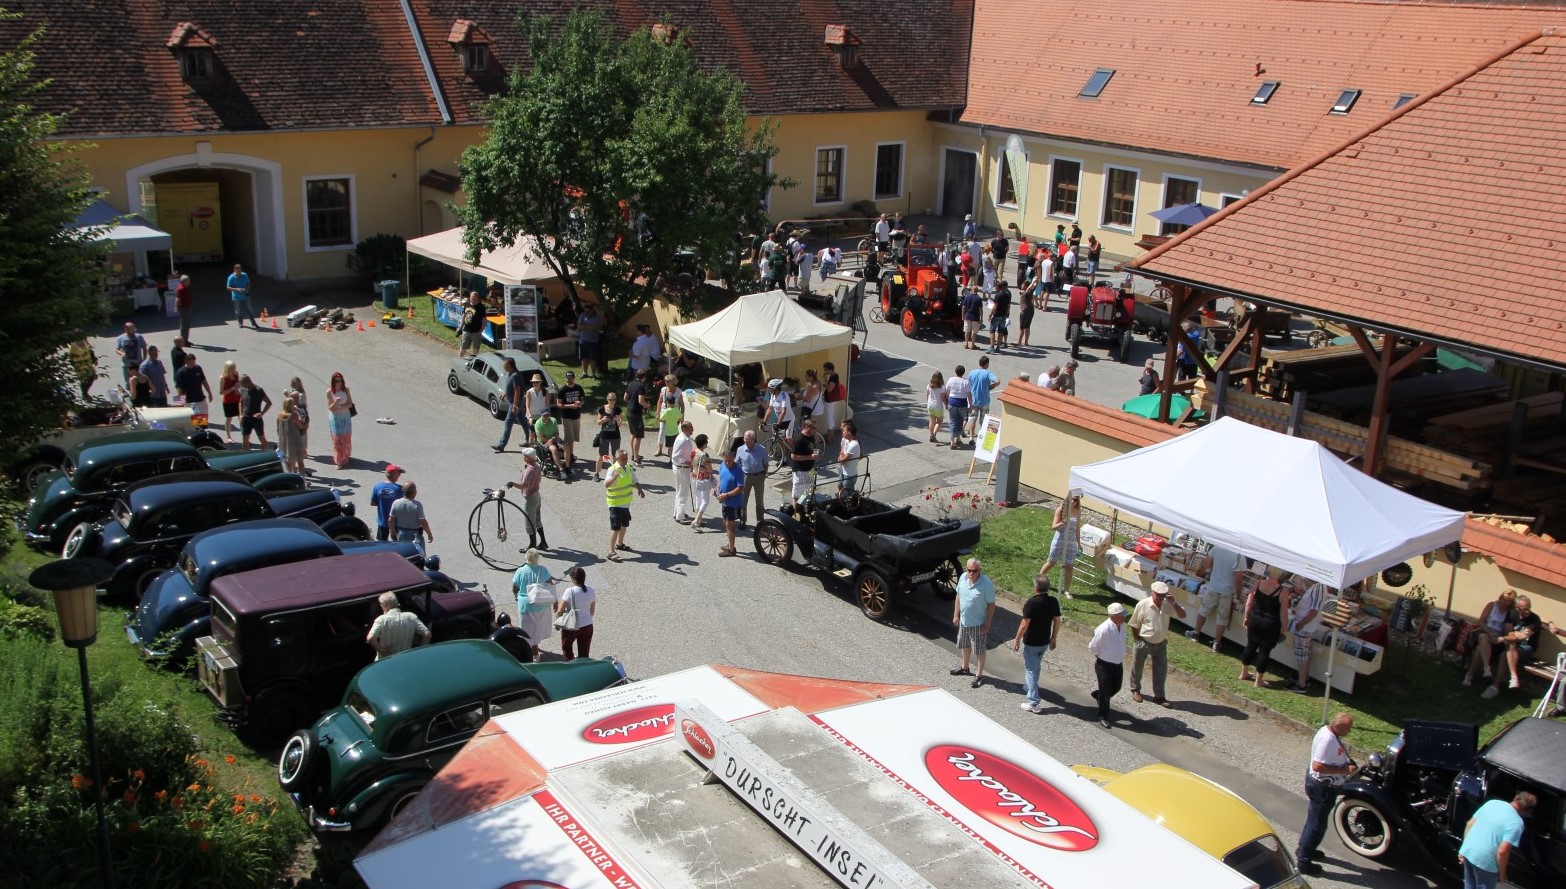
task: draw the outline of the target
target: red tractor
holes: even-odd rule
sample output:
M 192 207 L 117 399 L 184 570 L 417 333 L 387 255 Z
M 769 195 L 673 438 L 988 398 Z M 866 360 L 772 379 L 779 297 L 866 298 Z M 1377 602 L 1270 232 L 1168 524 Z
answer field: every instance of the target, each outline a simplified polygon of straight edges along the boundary
M 1108 284 L 1100 284 L 1091 288 L 1078 284 L 1071 287 L 1068 299 L 1068 321 L 1066 337 L 1071 346 L 1070 357 L 1077 358 L 1082 340 L 1095 340 L 1107 342 L 1111 350 L 1118 350 L 1118 360 L 1129 364 L 1134 336 L 1135 297 L 1132 292 L 1119 290 Z
M 881 312 L 884 320 L 896 320 L 906 337 L 915 338 L 925 326 L 948 327 L 953 335 L 960 336 L 962 331 L 960 297 L 955 293 L 948 293 L 947 282 L 938 260 L 945 245 L 913 244 L 907 247 L 906 258 L 898 259 L 894 266 L 881 272 L 879 294 Z

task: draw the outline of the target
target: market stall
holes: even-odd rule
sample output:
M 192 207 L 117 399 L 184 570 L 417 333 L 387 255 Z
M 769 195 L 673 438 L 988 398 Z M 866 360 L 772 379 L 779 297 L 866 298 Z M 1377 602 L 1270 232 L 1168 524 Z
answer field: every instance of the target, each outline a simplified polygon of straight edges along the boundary
M 1459 540 L 1465 514 L 1432 505 L 1351 468 L 1318 443 L 1262 429 L 1231 418 L 1222 418 L 1206 427 L 1121 456 L 1070 470 L 1070 490 L 1182 532 L 1201 543 L 1184 546 L 1165 545 L 1157 554 L 1109 545 L 1098 559 L 1109 587 L 1139 600 L 1155 580 L 1167 581 L 1194 621 L 1194 604 L 1212 560 L 1203 558 L 1205 546 L 1219 546 L 1258 562 L 1257 573 L 1286 571 L 1339 590 L 1394 565 Z M 1382 647 L 1368 640 L 1382 620 L 1361 602 L 1334 595 L 1327 608 L 1329 628 L 1314 643 L 1310 674 L 1325 682 L 1334 659 L 1328 657 L 1333 642 L 1349 668 L 1332 673 L 1331 686 L 1351 692 L 1355 676 L 1376 672 L 1382 663 Z M 1226 638 L 1244 643 L 1242 591 L 1238 590 Z M 1272 659 L 1291 667 L 1296 665 L 1289 645 L 1279 645 Z
M 523 237 L 513 245 L 480 254 L 477 262 L 468 262 L 462 226 L 407 241 L 408 253 L 426 257 L 469 274 L 504 285 L 504 297 L 492 300 L 486 286 L 455 286 L 430 292 L 437 322 L 456 328 L 465 309 L 465 292 L 475 290 L 485 297 L 488 323 L 484 332 L 485 341 L 498 347 L 523 347 L 519 341 L 538 343 L 544 330 L 540 322 L 568 294 L 565 282 L 540 258 L 537 237 Z M 533 306 L 531 315 L 523 310 L 524 304 Z M 552 344 L 546 339 L 542 346 L 546 349 Z
M 173 273 L 173 238 L 139 216 L 120 212 L 100 199 L 95 199 L 73 222 L 73 228 L 82 231 L 90 231 L 93 243 L 110 243 L 114 255 L 103 266 L 102 283 L 105 296 L 112 299 L 129 299 L 131 311 L 146 308 L 160 309 L 162 305 L 161 292 L 153 276 L 148 252 L 168 252 L 168 262 L 159 271 Z M 122 255 L 130 257 L 133 274 L 128 274 Z
M 846 389 L 852 389 L 848 376 L 852 329 L 825 321 L 800 306 L 783 291 L 777 290 L 740 297 L 726 309 L 706 318 L 668 328 L 670 346 L 695 353 L 724 368 L 701 386 L 691 386 L 685 414 L 699 432 L 723 446 L 745 431 L 758 428 L 756 413 L 739 395 L 742 390 L 738 368 L 759 363 L 761 380 L 790 377 L 802 378 L 806 369 L 821 369 L 824 363 L 833 362 Z M 845 419 L 850 415 L 845 400 L 837 418 Z

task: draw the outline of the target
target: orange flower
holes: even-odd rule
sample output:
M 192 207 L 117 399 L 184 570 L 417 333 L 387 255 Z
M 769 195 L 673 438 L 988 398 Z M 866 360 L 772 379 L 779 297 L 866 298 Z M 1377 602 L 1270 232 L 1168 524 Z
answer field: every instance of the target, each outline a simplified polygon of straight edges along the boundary
M 225 755 L 224 759 L 227 764 L 232 765 L 236 764 L 236 758 L 232 755 Z
M 133 777 L 138 783 L 144 781 L 146 776 L 144 770 L 138 769 L 133 772 Z
M 126 826 L 126 833 L 136 833 L 140 831 L 141 827 L 138 821 L 131 821 Z
M 177 797 L 172 799 L 170 803 L 171 809 L 177 812 L 183 809 L 185 802 L 183 798 Z
M 155 799 L 159 801 L 163 801 L 167 799 L 168 795 L 167 791 L 163 790 L 158 790 L 154 795 Z
M 92 786 L 92 780 L 80 774 L 72 775 L 71 782 L 73 789 L 80 791 L 88 788 Z
M 204 768 L 209 767 L 210 763 L 206 759 L 202 758 L 198 758 L 196 761 L 197 766 Z
M 210 852 L 212 848 L 210 841 L 204 839 L 199 844 L 200 851 L 205 852 Z
M 193 783 L 187 786 L 186 791 L 190 793 L 197 793 L 201 791 L 201 785 L 198 783 Z
M 243 813 L 245 809 L 244 805 L 237 804 L 232 807 L 231 811 L 234 815 L 238 815 Z
M 246 800 L 244 794 L 236 794 L 234 797 L 234 801 L 237 803 L 242 803 Z

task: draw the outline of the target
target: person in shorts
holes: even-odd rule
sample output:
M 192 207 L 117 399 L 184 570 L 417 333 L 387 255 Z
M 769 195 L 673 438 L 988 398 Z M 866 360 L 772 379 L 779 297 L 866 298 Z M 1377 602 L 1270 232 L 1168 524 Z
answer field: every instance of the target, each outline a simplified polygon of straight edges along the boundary
M 970 287 L 965 290 L 961 300 L 961 305 L 964 327 L 964 349 L 978 349 L 976 338 L 981 326 L 984 302 L 982 297 L 977 290 Z
M 487 317 L 478 291 L 469 292 L 468 304 L 464 309 L 459 324 L 459 357 L 466 357 L 470 354 L 477 355 L 481 353 L 483 344 L 482 332 L 487 323 Z
M 561 437 L 564 447 L 565 459 L 564 468 L 569 479 L 574 462 L 574 445 L 580 438 L 580 425 L 582 409 L 585 403 L 585 393 L 583 387 L 578 384 L 574 371 L 567 371 L 565 375 L 565 383 L 557 389 L 556 400 L 560 410 Z
M 716 497 L 721 507 L 723 523 L 728 543 L 718 551 L 720 556 L 733 556 L 737 554 L 736 541 L 736 526 L 743 522 L 743 513 L 745 502 L 746 474 L 737 462 L 735 452 L 730 450 L 723 453 L 723 465 L 720 471 Z M 753 436 L 753 432 L 746 432 L 747 436 Z
M 254 434 L 263 450 L 270 447 L 265 434 L 264 414 L 273 405 L 265 390 L 253 383 L 249 375 L 242 375 L 240 379 L 240 429 L 242 449 L 247 450 L 251 449 L 250 436 Z
M 954 676 L 974 676 L 970 684 L 974 688 L 980 687 L 983 681 L 989 630 L 996 610 L 996 595 L 993 582 L 982 574 L 980 560 L 971 557 L 966 564 L 964 573 L 957 582 L 952 623 L 958 628 L 956 645 L 961 654 L 960 666 L 949 671 Z M 973 672 L 969 669 L 971 659 L 976 661 Z
M 645 434 L 645 412 L 651 405 L 653 394 L 648 391 L 646 368 L 636 368 L 631 379 L 627 384 L 624 393 L 625 417 L 624 425 L 631 439 L 629 452 L 631 458 L 638 466 L 642 464 L 641 449 Z
M 1212 564 L 1208 579 L 1201 587 L 1198 604 L 1196 621 L 1193 629 L 1186 631 L 1185 635 L 1192 640 L 1200 641 L 1202 631 L 1208 620 L 1212 620 L 1211 632 L 1213 637 L 1212 650 L 1218 653 L 1231 618 L 1234 594 L 1239 582 L 1241 560 L 1238 553 L 1215 546 L 1211 553 Z
M 621 561 L 619 551 L 631 551 L 624 541 L 631 519 L 630 506 L 634 495 L 645 498 L 645 492 L 641 487 L 630 464 L 628 451 L 621 449 L 615 455 L 615 460 L 606 471 L 604 484 L 609 514 L 610 531 L 609 550 L 606 558 L 611 561 Z

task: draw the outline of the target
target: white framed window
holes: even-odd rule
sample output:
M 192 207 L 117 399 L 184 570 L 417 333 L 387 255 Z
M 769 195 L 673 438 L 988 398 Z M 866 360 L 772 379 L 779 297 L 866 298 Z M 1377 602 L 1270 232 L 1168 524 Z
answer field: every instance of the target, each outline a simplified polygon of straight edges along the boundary
M 1165 174 L 1163 178 L 1163 194 L 1162 207 L 1167 208 L 1183 204 L 1197 203 L 1199 199 L 1201 180 L 1188 177 Z M 1159 234 L 1167 236 L 1178 234 L 1191 226 L 1163 223 Z
M 844 199 L 844 172 L 846 164 L 846 145 L 817 147 L 815 155 L 814 204 L 818 205 L 842 203 Z
M 354 193 L 355 182 L 352 174 L 307 177 L 303 179 L 305 227 L 305 244 L 307 252 L 353 249 L 357 241 L 356 212 Z
M 1103 200 L 1101 223 L 1103 227 L 1130 232 L 1134 230 L 1137 206 L 1137 195 L 1140 173 L 1137 169 L 1106 164 L 1103 177 Z
M 1244 195 L 1229 193 L 1219 193 L 1219 209 L 1225 208 L 1243 199 Z
M 905 142 L 891 142 L 877 143 L 875 161 L 874 199 L 878 200 L 903 197 Z
M 1079 198 L 1081 177 L 1083 165 L 1081 159 L 1055 156 L 1051 155 L 1050 160 L 1050 177 L 1046 215 L 1076 221 L 1079 216 Z

